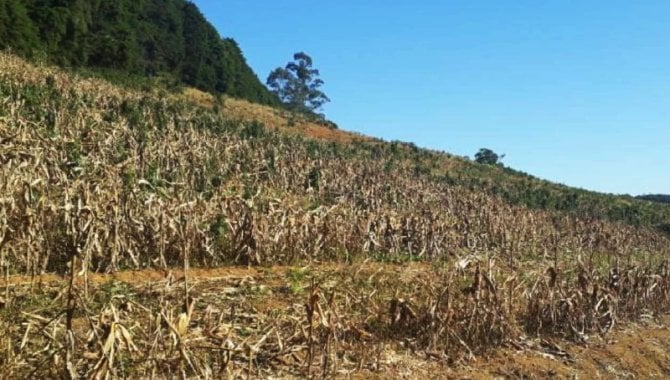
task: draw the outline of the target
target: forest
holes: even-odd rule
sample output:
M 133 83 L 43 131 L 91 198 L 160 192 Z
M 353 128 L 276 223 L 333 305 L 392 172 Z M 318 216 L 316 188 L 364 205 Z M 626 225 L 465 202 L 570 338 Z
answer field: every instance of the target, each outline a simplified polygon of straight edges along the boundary
M 45 62 L 68 68 L 100 69 L 140 77 L 164 77 L 168 80 L 214 93 L 225 94 L 263 104 L 278 105 L 279 101 L 260 81 L 247 64 L 240 48 L 233 39 L 222 38 L 216 30 L 205 18 L 195 4 L 184 0 L 0 0 L 0 49 L 8 49 L 17 54 L 37 62 Z
M 655 202 L 666 203 L 670 203 L 670 195 L 662 194 L 650 194 L 648 195 L 642 195 L 637 198 L 641 199 Z

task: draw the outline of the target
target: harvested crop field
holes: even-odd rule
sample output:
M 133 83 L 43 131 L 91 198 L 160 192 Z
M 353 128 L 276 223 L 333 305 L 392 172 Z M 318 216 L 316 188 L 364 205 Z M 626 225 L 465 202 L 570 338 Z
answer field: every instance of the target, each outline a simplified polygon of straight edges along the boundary
M 306 127 L 269 126 L 193 100 L 194 94 L 168 96 L 120 89 L 105 82 L 81 78 L 50 68 L 38 68 L 12 56 L 0 55 L 0 267 L 0 375 L 9 378 L 363 378 L 574 377 L 667 377 L 665 335 L 670 302 L 670 237 L 656 226 L 666 221 L 669 208 L 596 194 L 597 202 L 572 209 L 530 208 L 505 200 L 511 188 L 483 189 L 451 169 L 475 164 L 406 144 L 355 139 L 324 128 L 325 140 L 302 136 Z M 544 202 L 552 198 L 544 192 L 533 193 L 534 180 L 529 178 L 529 195 Z
M 226 268 L 180 272 L 143 271 L 90 276 L 88 286 L 79 283 L 70 326 L 75 347 L 70 358 L 74 370 L 89 377 L 157 377 L 264 378 L 320 377 L 343 378 L 552 378 L 665 378 L 670 375 L 670 333 L 668 317 L 646 315 L 637 323 L 614 326 L 607 334 L 595 331 L 582 336 L 579 342 L 564 339 L 560 333 L 532 336 L 519 331 L 510 322 L 508 336 L 492 348 L 478 343 L 471 330 L 486 329 L 486 333 L 497 333 L 498 327 L 486 325 L 486 315 L 467 307 L 467 300 L 459 300 L 464 289 L 440 289 L 450 268 L 424 264 L 401 265 L 364 263 L 356 265 L 331 265 L 320 267 Z M 13 302 L 2 309 L 2 346 L 13 348 L 3 352 L 3 374 L 13 378 L 29 376 L 41 378 L 60 377 L 64 348 L 60 345 L 67 331 L 67 279 L 51 276 L 33 278 L 13 277 L 1 284 Z M 453 311 L 437 306 L 441 296 L 445 303 L 454 302 Z M 459 283 L 469 285 L 471 271 L 465 270 Z M 527 311 L 514 309 L 515 318 L 528 318 Z M 440 334 L 440 329 L 452 329 L 451 334 Z M 453 318 L 453 323 L 446 323 L 439 318 Z

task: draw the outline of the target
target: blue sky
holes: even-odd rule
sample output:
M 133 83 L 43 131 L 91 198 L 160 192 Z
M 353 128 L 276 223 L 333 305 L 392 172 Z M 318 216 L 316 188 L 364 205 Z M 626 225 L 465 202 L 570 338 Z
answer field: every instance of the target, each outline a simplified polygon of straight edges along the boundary
M 459 0 L 323 0 L 198 0 L 194 1 L 223 36 L 236 38 L 248 61 L 263 82 L 273 68 L 285 65 L 297 50 L 310 54 L 325 83 L 323 89 L 332 101 L 323 108 L 327 116 L 343 128 L 387 139 L 397 139 L 470 157 L 482 146 L 507 155 L 503 162 L 512 167 L 560 183 L 611 193 L 670 193 L 670 7 L 670 0 Z

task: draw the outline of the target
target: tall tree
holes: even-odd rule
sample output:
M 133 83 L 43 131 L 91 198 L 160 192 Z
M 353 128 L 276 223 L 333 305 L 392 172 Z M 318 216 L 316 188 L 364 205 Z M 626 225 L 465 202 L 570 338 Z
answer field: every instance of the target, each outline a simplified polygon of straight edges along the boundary
M 312 113 L 331 100 L 319 89 L 324 83 L 319 77 L 319 70 L 313 68 L 313 62 L 311 57 L 303 52 L 294 53 L 294 61 L 289 63 L 283 68 L 278 68 L 272 71 L 269 75 L 266 83 L 288 109 L 298 112 L 307 113 Z
M 0 2 L 0 49 L 12 48 L 19 53 L 23 55 L 33 55 L 39 47 L 40 43 L 37 33 L 37 29 L 29 17 L 25 3 L 21 0 L 4 0 Z
M 502 163 L 499 161 L 506 156 L 504 155 L 499 155 L 490 149 L 486 148 L 481 148 L 475 155 L 475 160 L 477 163 L 491 165 L 496 165 Z

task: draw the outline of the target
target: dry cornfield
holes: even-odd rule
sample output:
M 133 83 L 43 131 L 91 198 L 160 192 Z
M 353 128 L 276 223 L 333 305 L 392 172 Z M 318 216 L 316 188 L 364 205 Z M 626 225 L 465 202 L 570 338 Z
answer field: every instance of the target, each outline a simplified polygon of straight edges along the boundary
M 343 376 L 357 372 L 389 370 L 395 356 L 415 356 L 455 366 L 495 347 L 537 347 L 536 339 L 561 339 L 585 343 L 610 331 L 617 323 L 665 313 L 670 309 L 670 239 L 654 229 L 511 205 L 495 195 L 437 180 L 433 172 L 441 170 L 434 153 L 376 141 L 328 142 L 287 134 L 256 122 L 228 117 L 224 107 L 204 108 L 181 96 L 124 90 L 98 80 L 82 79 L 51 68 L 38 68 L 9 55 L 0 55 L 0 255 L 4 279 L 0 305 L 0 373 L 7 377 L 140 378 Z M 211 278 L 190 278 L 193 271 L 238 265 L 254 268 Z M 106 282 L 91 280 L 104 273 L 122 273 L 140 270 L 124 281 Z M 67 276 L 67 281 L 41 282 L 43 274 Z M 165 274 L 164 279 L 143 279 L 149 269 Z

